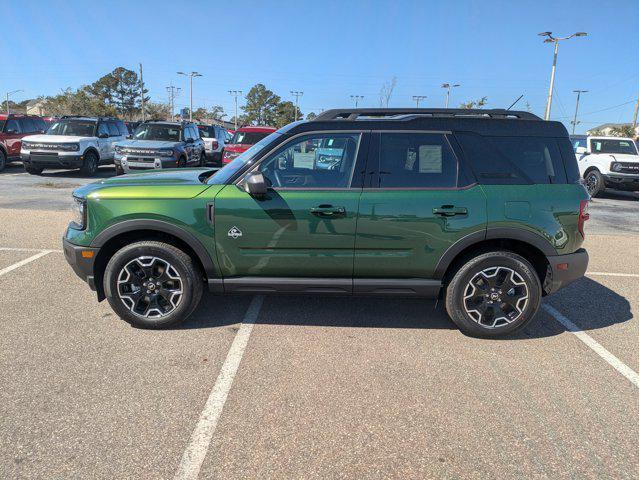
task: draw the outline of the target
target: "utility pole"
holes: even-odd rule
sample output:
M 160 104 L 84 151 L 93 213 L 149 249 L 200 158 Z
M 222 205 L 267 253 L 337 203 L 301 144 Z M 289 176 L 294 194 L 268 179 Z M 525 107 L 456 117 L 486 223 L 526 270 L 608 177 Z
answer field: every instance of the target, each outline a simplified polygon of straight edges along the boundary
M 576 107 L 573 121 L 571 122 L 572 124 L 572 133 L 574 136 L 575 132 L 576 124 L 578 123 L 577 118 L 579 105 L 580 101 L 580 97 L 581 93 L 586 93 L 589 91 L 585 90 L 573 90 L 574 93 L 577 93 Z
M 298 117 L 298 105 L 299 97 L 303 95 L 304 92 L 300 91 L 290 91 L 290 92 L 294 97 L 295 95 L 295 121 L 297 121 Z
M 441 85 L 441 87 L 447 89 L 446 96 L 445 108 L 448 108 L 449 104 L 449 101 L 452 88 L 458 87 L 462 85 L 458 84 L 455 84 L 445 83 Z
M 177 74 L 185 76 L 188 76 L 190 81 L 190 93 L 189 120 L 192 121 L 193 119 L 193 77 L 198 77 L 203 76 L 197 72 L 183 73 L 185 72 L 177 72 Z
M 174 119 L 174 102 L 175 98 L 179 95 L 179 90 L 180 92 L 181 88 L 171 85 L 166 87 L 166 89 L 169 95 L 170 114 L 172 122 Z
M 537 35 L 547 37 L 544 41 L 544 43 L 554 43 L 554 52 L 550 83 L 547 99 L 545 114 L 544 119 L 549 121 L 550 116 L 555 76 L 559 41 L 563 40 L 567 40 L 574 37 L 588 36 L 586 32 L 577 32 L 565 37 L 553 37 L 551 32 L 542 32 Z
M 358 107 L 359 100 L 363 99 L 365 97 L 361 95 L 350 95 L 350 98 L 354 100 L 355 104 L 355 108 L 359 108 Z
M 142 117 L 142 121 L 145 121 L 145 105 L 144 92 L 143 71 L 142 65 L 141 63 L 139 64 L 140 70 L 140 85 L 141 105 Z
M 229 90 L 228 93 L 234 97 L 235 108 L 234 123 L 234 128 L 236 131 L 238 127 L 237 123 L 238 117 L 238 106 L 237 97 L 242 95 L 243 92 L 239 90 Z
M 419 108 L 419 104 L 421 100 L 423 100 L 427 98 L 427 96 L 419 95 L 415 95 L 411 97 L 415 102 L 416 100 L 416 108 Z
M 639 97 L 638 95 L 636 106 L 634 111 L 633 122 L 632 124 L 633 130 L 635 133 L 635 135 L 637 135 L 636 131 L 638 119 L 639 109 Z
M 10 113 L 9 99 L 10 95 L 12 95 L 16 93 L 23 92 L 23 90 L 14 90 L 16 91 L 7 92 L 6 95 L 6 107 L 7 115 L 11 114 Z

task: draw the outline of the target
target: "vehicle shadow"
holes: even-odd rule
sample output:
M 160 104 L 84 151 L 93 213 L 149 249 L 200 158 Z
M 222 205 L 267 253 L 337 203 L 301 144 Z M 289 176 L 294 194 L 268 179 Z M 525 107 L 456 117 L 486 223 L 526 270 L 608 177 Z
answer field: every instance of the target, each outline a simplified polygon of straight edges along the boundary
M 407 298 L 311 296 L 266 296 L 256 324 L 373 328 L 438 329 L 457 329 L 455 325 L 448 317 L 441 301 Z M 551 304 L 580 328 L 586 331 L 601 329 L 633 319 L 629 302 L 621 295 L 589 278 L 583 278 L 543 301 Z M 189 320 L 175 328 L 213 328 L 240 322 L 250 302 L 251 296 L 219 296 L 205 295 L 201 303 Z M 567 330 L 542 308 L 529 325 L 522 332 L 500 338 L 506 340 L 513 340 L 550 337 L 563 333 Z
M 95 174 L 90 176 L 82 174 L 79 170 L 45 170 L 40 176 L 44 178 L 72 178 L 92 180 L 98 180 L 115 176 L 115 167 L 111 165 L 100 166 Z
M 639 200 L 639 192 L 623 191 L 608 189 L 606 189 L 598 195 L 595 200 L 595 202 L 597 198 L 601 199 L 618 200 L 629 200 L 634 201 Z

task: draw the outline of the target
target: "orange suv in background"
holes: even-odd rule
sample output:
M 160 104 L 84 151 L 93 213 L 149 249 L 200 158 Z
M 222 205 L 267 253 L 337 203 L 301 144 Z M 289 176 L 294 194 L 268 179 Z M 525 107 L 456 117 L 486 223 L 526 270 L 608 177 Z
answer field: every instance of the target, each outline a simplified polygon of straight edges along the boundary
M 0 114 L 0 171 L 4 169 L 7 163 L 14 161 L 20 160 L 22 138 L 29 135 L 44 133 L 48 128 L 45 122 L 41 117 L 18 114 Z
M 229 142 L 225 145 L 222 158 L 222 163 L 225 164 L 229 163 L 253 145 L 277 130 L 275 128 L 266 126 L 244 126 L 236 130 Z

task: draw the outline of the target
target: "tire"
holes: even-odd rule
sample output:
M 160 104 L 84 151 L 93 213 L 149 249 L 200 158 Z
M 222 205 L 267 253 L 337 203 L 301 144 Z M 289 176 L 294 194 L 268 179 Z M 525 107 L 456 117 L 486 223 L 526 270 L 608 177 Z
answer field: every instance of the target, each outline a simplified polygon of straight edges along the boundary
M 116 165 L 115 169 L 116 173 L 116 176 L 124 175 L 125 172 L 124 171 L 122 167 Z
M 602 193 L 605 188 L 605 183 L 603 178 L 599 170 L 593 169 L 588 172 L 585 176 L 585 180 L 586 188 L 591 197 L 595 197 Z
M 463 333 L 471 336 L 483 338 L 494 338 L 512 333 L 525 327 L 537 313 L 540 305 L 542 290 L 538 275 L 530 263 L 521 256 L 509 251 L 491 251 L 474 257 L 461 266 L 447 286 L 445 299 L 446 309 L 450 317 Z
M 0 171 L 4 170 L 6 166 L 7 160 L 6 162 L 7 158 L 5 153 L 1 148 L 0 151 Z
M 84 162 L 81 168 L 80 167 L 80 171 L 83 175 L 90 176 L 94 176 L 97 172 L 99 164 L 99 159 L 96 153 L 92 151 L 88 151 L 84 156 Z
M 207 163 L 206 156 L 206 151 L 204 150 L 202 150 L 200 154 L 199 165 L 201 167 L 205 167 Z
M 186 158 L 184 157 L 180 157 L 177 162 L 176 167 L 177 168 L 182 168 L 186 167 Z
M 109 261 L 105 270 L 103 284 L 107 300 L 114 311 L 124 320 L 137 327 L 144 328 L 161 328 L 175 325 L 187 319 L 199 304 L 203 290 L 203 277 L 197 265 L 189 255 L 173 245 L 156 241 L 140 241 L 124 247 L 116 252 Z M 151 291 L 149 279 L 153 279 L 154 286 Z
M 43 171 L 43 168 L 36 167 L 25 165 L 24 164 L 25 171 L 30 174 L 33 175 L 41 175 Z

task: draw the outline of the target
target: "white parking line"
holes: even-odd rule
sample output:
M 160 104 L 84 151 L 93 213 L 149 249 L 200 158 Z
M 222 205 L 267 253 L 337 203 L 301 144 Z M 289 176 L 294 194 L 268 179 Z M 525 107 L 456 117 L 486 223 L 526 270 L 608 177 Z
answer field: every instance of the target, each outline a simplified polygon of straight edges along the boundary
M 58 253 L 62 253 L 62 250 L 50 249 L 25 248 L 13 247 L 0 247 L 0 251 L 31 252 L 41 252 Z
M 229 350 L 226 358 L 202 412 L 181 459 L 175 478 L 177 480 L 192 480 L 197 479 L 202 464 L 204 460 L 237 371 L 247 345 L 249 338 L 263 302 L 263 296 L 256 296 L 252 300 L 248 308 L 240 328 L 237 333 Z
M 603 276 L 624 277 L 639 278 L 639 274 L 620 273 L 602 272 L 593 272 L 589 271 L 585 274 L 588 275 Z
M 566 317 L 554 308 L 547 304 L 543 304 L 543 308 L 569 331 L 573 334 L 596 353 L 616 370 L 630 381 L 635 387 L 639 388 L 639 375 L 610 352 Z
M 0 270 L 0 276 L 4 275 L 20 267 L 40 258 L 52 252 L 49 250 L 44 250 L 34 255 L 16 263 Z

